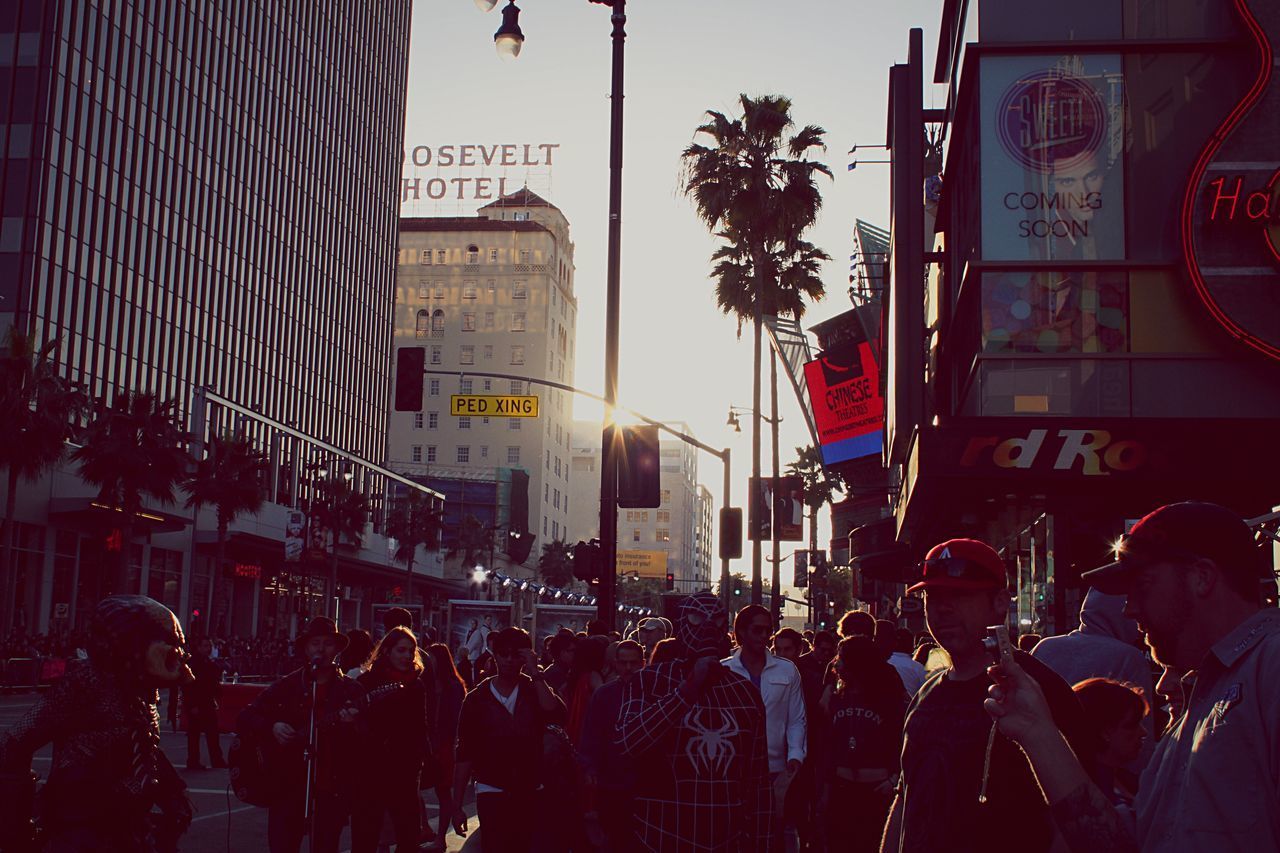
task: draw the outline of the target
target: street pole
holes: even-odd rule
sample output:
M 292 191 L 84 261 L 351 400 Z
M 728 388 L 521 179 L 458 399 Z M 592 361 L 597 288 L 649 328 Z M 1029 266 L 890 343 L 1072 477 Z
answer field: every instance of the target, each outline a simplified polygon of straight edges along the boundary
M 780 521 L 777 510 L 779 503 L 779 429 L 777 373 L 777 350 L 770 347 L 771 387 L 772 489 L 771 487 L 772 504 L 770 508 L 772 549 L 771 608 L 775 630 L 780 624 L 782 614 L 780 574 Z
M 609 208 L 607 256 L 605 359 L 605 407 L 602 437 L 601 474 L 600 537 L 603 574 L 598 601 L 598 617 L 607 631 L 614 629 L 616 617 L 617 549 L 617 457 L 615 444 L 620 438 L 616 430 L 615 411 L 618 395 L 619 325 L 622 166 L 623 162 L 623 101 L 625 25 L 625 0 L 612 0 L 612 53 Z
M 728 508 L 731 504 L 730 494 L 731 482 L 731 467 L 730 463 L 731 457 L 730 448 L 725 447 L 721 457 L 723 464 L 723 489 L 722 508 Z M 730 560 L 726 557 L 722 557 L 720 591 L 720 596 L 727 613 L 730 607 Z M 719 546 L 723 549 L 723 543 Z

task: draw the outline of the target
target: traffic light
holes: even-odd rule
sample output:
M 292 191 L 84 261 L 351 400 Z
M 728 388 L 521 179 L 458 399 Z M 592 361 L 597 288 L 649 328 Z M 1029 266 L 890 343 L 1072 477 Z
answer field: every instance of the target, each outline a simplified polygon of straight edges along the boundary
M 666 585 L 665 587 L 667 591 L 674 591 L 675 585 L 675 575 L 672 573 L 666 573 Z
M 579 541 L 573 548 L 573 570 L 575 578 L 591 583 L 598 582 L 603 571 L 603 559 L 598 539 L 593 539 L 589 542 Z
M 394 388 L 394 410 L 398 412 L 421 412 L 423 407 L 423 374 L 425 363 L 425 347 L 406 347 L 398 348 L 396 355 L 396 364 Z
M 622 441 L 614 446 L 619 449 L 616 461 L 618 466 L 617 501 L 619 508 L 658 508 L 661 502 L 659 429 L 655 426 L 646 424 L 622 427 Z
M 719 515 L 719 559 L 739 559 L 742 555 L 742 508 L 720 508 Z
M 517 564 L 523 564 L 528 558 L 537 535 L 530 532 L 513 530 L 508 533 L 507 542 L 505 550 L 509 558 Z
M 741 597 L 743 593 L 743 582 L 742 578 L 736 576 L 732 578 L 732 593 L 735 598 Z

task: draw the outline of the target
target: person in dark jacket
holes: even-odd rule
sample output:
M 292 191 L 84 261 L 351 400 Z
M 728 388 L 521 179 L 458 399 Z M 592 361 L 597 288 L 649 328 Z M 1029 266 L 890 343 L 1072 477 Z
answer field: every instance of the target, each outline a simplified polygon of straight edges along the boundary
M 490 642 L 498 674 L 480 683 L 464 700 L 459 717 L 458 742 L 454 780 L 453 802 L 461 805 L 467 785 L 474 774 L 483 853 L 524 853 L 530 849 L 536 821 L 537 788 L 540 780 L 545 725 L 565 720 L 566 706 L 547 685 L 538 666 L 527 631 L 510 626 L 492 634 Z
M 307 769 L 303 754 L 309 740 L 312 689 L 316 700 L 316 740 L 315 775 L 312 788 L 314 828 L 309 850 L 319 853 L 335 853 L 360 780 L 360 756 L 364 730 L 358 707 L 365 690 L 339 670 L 333 659 L 348 645 L 346 636 L 338 632 L 332 619 L 315 617 L 296 642 L 296 650 L 309 663 L 270 686 L 241 712 L 237 730 L 265 746 L 270 771 L 275 778 L 277 795 L 268 807 L 268 847 L 271 853 L 297 853 L 309 828 L 305 821 Z
M 441 643 L 434 643 L 427 648 L 428 657 L 432 660 L 436 682 L 437 712 L 436 724 L 433 729 L 433 742 L 438 770 L 435 788 L 439 805 L 439 818 L 434 849 L 444 850 L 445 838 L 451 822 L 457 817 L 451 801 L 451 788 L 454 771 L 459 715 L 467 691 L 465 683 L 455 667 L 448 647 Z M 461 836 L 466 834 L 466 820 L 464 814 L 461 821 L 455 821 L 455 829 Z
M 200 736 L 204 734 L 212 768 L 226 768 L 226 763 L 219 743 L 218 709 L 223 669 L 211 656 L 213 644 L 209 637 L 201 637 L 196 644 L 196 652 L 188 663 L 194 675 L 194 680 L 182 686 L 181 691 L 187 731 L 187 769 L 192 770 L 204 769 L 200 761 Z
M 387 631 L 376 646 L 365 671 L 356 681 L 365 689 L 369 705 L 365 715 L 369 736 L 366 755 L 368 780 L 359 793 L 352 819 L 352 853 L 372 853 L 376 850 L 384 815 L 390 813 L 398 851 L 417 850 L 422 828 L 419 795 L 419 782 L 424 763 L 431 749 L 431 733 L 428 722 L 428 690 L 421 677 L 421 665 L 416 637 L 407 627 L 396 626 Z

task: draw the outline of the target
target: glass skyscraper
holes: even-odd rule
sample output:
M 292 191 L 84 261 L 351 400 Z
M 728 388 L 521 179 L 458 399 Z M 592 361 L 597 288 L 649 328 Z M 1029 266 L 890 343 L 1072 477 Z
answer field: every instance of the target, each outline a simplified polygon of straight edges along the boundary
M 96 397 L 108 400 L 123 388 L 177 398 L 185 414 L 194 388 L 203 386 L 367 459 L 380 460 L 384 451 L 410 0 L 304 3 L 113 0 L 9 0 L 0 4 L 0 196 L 0 332 L 14 325 L 42 341 L 56 338 L 62 371 Z

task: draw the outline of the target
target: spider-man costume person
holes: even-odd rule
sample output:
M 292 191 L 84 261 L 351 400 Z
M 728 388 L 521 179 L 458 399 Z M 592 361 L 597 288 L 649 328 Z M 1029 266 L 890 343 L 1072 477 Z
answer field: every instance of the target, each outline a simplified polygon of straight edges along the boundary
M 636 759 L 638 780 L 635 802 L 636 844 L 644 851 L 712 851 L 728 853 L 763 853 L 769 849 L 772 808 L 768 774 L 765 716 L 760 694 L 751 682 L 721 666 L 720 659 L 728 654 L 727 615 L 717 596 L 702 591 L 681 602 L 675 635 L 679 648 L 677 660 L 641 670 L 628 686 L 618 722 L 619 741 L 625 751 Z
M 177 850 L 177 841 L 192 820 L 183 782 L 159 747 L 158 689 L 190 679 L 181 627 L 173 613 L 156 601 L 142 596 L 112 596 L 100 601 L 91 623 L 88 662 L 75 662 L 16 726 L 0 737 L 0 850 L 11 853 L 42 850 L 46 853 L 161 853 Z M 52 766 L 40 800 L 40 836 L 37 840 L 32 824 L 35 778 L 30 769 L 33 752 L 53 741 Z

